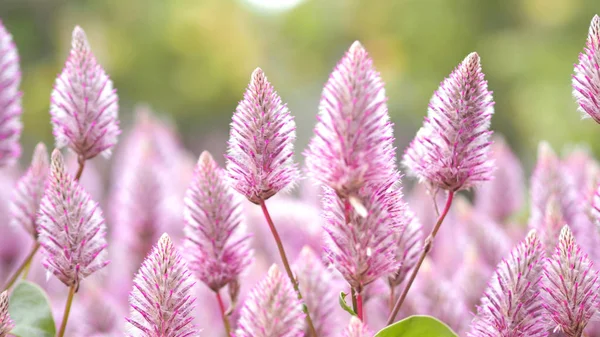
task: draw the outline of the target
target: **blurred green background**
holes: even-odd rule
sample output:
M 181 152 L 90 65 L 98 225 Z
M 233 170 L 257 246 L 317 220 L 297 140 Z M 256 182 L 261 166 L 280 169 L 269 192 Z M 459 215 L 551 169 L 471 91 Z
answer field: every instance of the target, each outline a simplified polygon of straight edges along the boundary
M 132 119 L 132 107 L 139 102 L 148 103 L 158 112 L 175 120 L 187 146 L 197 154 L 204 147 L 221 153 L 225 151 L 229 120 L 255 67 L 262 67 L 292 111 L 298 124 L 298 148 L 303 149 L 311 135 L 322 86 L 335 64 L 354 40 L 360 40 L 370 53 L 385 82 L 400 154 L 421 124 L 430 97 L 443 78 L 471 51 L 478 51 L 496 102 L 496 113 L 492 121 L 493 128 L 506 136 L 528 168 L 532 166 L 538 141 L 546 139 L 558 150 L 568 144 L 588 142 L 596 154 L 600 153 L 600 126 L 590 120 L 582 121 L 571 95 L 571 76 L 578 54 L 584 46 L 590 20 L 600 9 L 599 0 L 395 0 L 4 0 L 0 0 L 0 17 L 14 36 L 22 59 L 25 127 L 23 138 L 26 157 L 37 140 L 52 144 L 48 111 L 50 94 L 55 77 L 60 72 L 68 52 L 71 31 L 76 23 L 86 30 L 93 50 L 114 81 L 120 97 L 121 113 L 124 129 Z

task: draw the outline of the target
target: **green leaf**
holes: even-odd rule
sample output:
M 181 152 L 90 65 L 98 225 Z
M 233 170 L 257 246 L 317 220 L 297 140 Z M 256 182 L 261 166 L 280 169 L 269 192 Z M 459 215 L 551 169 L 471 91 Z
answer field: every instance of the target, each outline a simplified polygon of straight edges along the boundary
M 45 293 L 40 287 L 33 283 L 25 281 L 22 281 L 16 286 L 9 299 L 9 314 L 15 325 L 14 329 L 9 333 L 18 337 L 53 337 L 56 333 L 56 329 L 48 299 Z
M 343 310 L 347 311 L 349 313 L 354 316 L 358 316 L 357 315 L 351 307 L 346 304 L 345 298 L 347 295 L 346 293 L 342 292 L 341 291 L 339 298 L 339 303 Z
M 435 318 L 430 316 L 411 316 L 403 320 L 395 323 L 383 329 L 376 334 L 375 337 L 425 337 L 423 336 L 432 337 L 458 337 L 458 335 L 451 330 L 448 326 Z

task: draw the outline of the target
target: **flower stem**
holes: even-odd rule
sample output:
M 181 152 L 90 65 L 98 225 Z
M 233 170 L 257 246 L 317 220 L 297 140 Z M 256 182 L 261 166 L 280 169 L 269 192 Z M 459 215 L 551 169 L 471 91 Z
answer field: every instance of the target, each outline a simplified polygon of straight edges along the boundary
M 361 292 L 357 290 L 356 293 L 357 308 L 356 312 L 358 317 L 361 321 L 364 321 L 363 308 L 363 300 Z
M 66 330 L 67 323 L 69 316 L 75 292 L 76 292 L 76 287 L 77 286 L 73 285 L 69 288 L 69 292 L 63 315 L 62 321 L 59 332 L 57 333 L 57 337 L 63 337 Z
M 221 296 L 219 291 L 215 291 L 216 295 L 219 306 L 221 312 L 224 325 L 226 332 L 228 337 L 231 337 L 231 329 L 228 317 L 227 316 L 225 307 Z
M 264 200 L 260 200 L 260 205 L 266 220 L 269 226 L 274 239 L 278 248 L 279 254 L 287 274 L 299 298 L 302 302 L 302 296 L 297 279 L 295 278 L 291 269 L 280 237 L 269 213 Z M 306 319 L 310 332 L 313 337 L 318 337 L 307 307 L 304 303 L 303 307 L 306 315 Z
M 75 176 L 75 180 L 78 181 L 79 181 L 82 175 L 85 165 L 85 160 L 83 157 L 79 156 L 78 159 L 78 170 Z
M 358 305 L 357 301 L 356 292 L 355 288 L 351 288 L 351 297 L 353 309 L 353 310 L 356 314 L 358 309 L 357 310 Z
M 448 213 L 453 200 L 454 195 L 455 191 L 449 191 L 448 194 L 446 203 L 444 208 L 431 232 L 425 241 L 421 254 L 417 263 L 413 270 L 411 275 L 402 293 L 396 302 L 392 311 L 388 319 L 387 324 L 389 325 L 393 323 L 413 283 L 424 260 L 426 256 L 432 248 L 433 242 L 438 231 L 445 218 Z
M 7 283 L 4 288 L 4 290 L 7 290 L 11 288 L 14 284 L 18 278 L 19 276 L 30 263 L 33 258 L 40 247 L 40 245 L 36 240 L 33 245 L 29 254 L 28 255 L 19 267 L 13 274 Z
M 392 284 L 390 282 L 390 290 L 389 303 L 389 307 L 390 311 L 393 310 L 395 298 L 395 289 L 396 287 Z

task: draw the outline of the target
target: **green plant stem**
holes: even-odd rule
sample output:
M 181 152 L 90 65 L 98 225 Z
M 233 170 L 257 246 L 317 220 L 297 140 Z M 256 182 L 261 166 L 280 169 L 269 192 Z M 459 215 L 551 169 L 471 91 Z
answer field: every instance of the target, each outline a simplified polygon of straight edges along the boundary
M 63 337 L 65 332 L 72 304 L 75 292 L 76 292 L 76 287 L 77 286 L 73 285 L 69 288 L 69 292 L 63 315 L 62 321 L 59 332 L 57 333 L 57 337 Z
M 396 302 L 387 322 L 387 326 L 393 323 L 401 307 L 404 302 L 409 291 L 425 258 L 431 249 L 436 235 L 440 228 L 440 227 L 449 211 L 454 195 L 455 191 L 449 191 L 448 194 L 445 206 L 430 234 L 425 241 L 420 257 L 402 293 Z
M 231 329 L 230 324 L 222 298 L 219 291 L 215 291 L 216 295 L 219 306 L 221 313 L 225 329 L 228 337 L 231 337 Z
M 33 245 L 29 254 L 28 255 L 19 267 L 13 274 L 10 278 L 6 285 L 5 284 L 4 290 L 7 290 L 11 288 L 19 277 L 19 276 L 27 267 L 30 263 L 33 258 L 40 247 L 40 245 L 36 240 Z

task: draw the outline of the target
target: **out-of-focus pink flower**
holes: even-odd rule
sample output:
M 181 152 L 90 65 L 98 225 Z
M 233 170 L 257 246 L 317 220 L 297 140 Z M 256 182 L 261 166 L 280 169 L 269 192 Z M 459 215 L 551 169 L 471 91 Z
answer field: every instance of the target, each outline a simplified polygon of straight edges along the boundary
M 78 288 L 80 281 L 110 263 L 106 259 L 106 249 L 107 245 L 105 237 L 106 227 L 101 211 L 97 203 L 92 200 L 87 192 L 66 172 L 63 157 L 59 150 L 55 149 L 52 155 L 49 183 L 41 202 L 38 221 L 39 239 L 45 256 L 44 267 L 66 285 Z
M 40 207 L 40 203 L 46 187 L 47 178 L 49 171 L 49 162 L 47 149 L 43 143 L 39 143 L 35 149 L 31 165 L 23 176 L 18 181 L 16 187 L 13 191 L 10 207 L 12 218 L 11 222 L 13 226 L 22 228 L 30 234 L 36 240 L 38 235 L 37 224 L 38 212 Z
M 295 140 L 295 122 L 286 105 L 282 103 L 281 99 L 261 69 L 258 68 L 252 73 L 250 83 L 232 118 L 227 158 L 227 173 L 231 181 L 231 186 L 253 203 L 258 203 L 271 197 L 294 182 L 298 176 L 298 170 L 293 161 L 293 144 Z
M 343 337 L 372 337 L 373 334 L 368 328 L 361 320 L 356 317 L 352 317 L 349 324 L 346 328 L 343 333 Z
M 493 220 L 501 223 L 518 211 L 523 207 L 525 199 L 525 182 L 523 169 L 519 160 L 502 137 L 496 135 L 493 139 L 490 156 L 497 166 L 494 172 L 494 179 L 481 185 L 476 191 L 475 203 L 476 207 L 479 212 L 488 216 Z
M 495 337 L 499 336 L 526 337 L 547 336 L 547 330 L 545 324 L 540 318 L 542 310 L 542 299 L 540 295 L 539 283 L 541 279 L 544 259 L 544 252 L 540 241 L 534 231 L 531 231 L 527 238 L 513 249 L 508 257 L 498 265 L 485 293 L 472 324 L 469 336 L 478 337 Z
M 414 214 L 410 210 L 406 209 L 405 215 L 407 220 L 407 223 L 403 229 L 394 235 L 394 242 L 396 253 L 396 260 L 399 264 L 399 268 L 388 277 L 388 282 L 391 287 L 399 286 L 409 274 L 412 269 L 417 263 L 423 242 L 423 235 L 420 223 Z
M 71 324 L 72 336 L 99 337 L 122 337 L 124 323 L 123 316 L 125 315 L 124 308 L 118 303 L 110 292 L 103 289 L 96 288 L 96 286 L 89 287 L 87 282 L 83 292 L 79 295 L 72 311 L 72 315 L 70 319 Z
M 546 315 L 554 331 L 562 331 L 567 337 L 574 337 L 581 336 L 583 331 L 590 320 L 598 310 L 599 300 L 598 293 L 599 289 L 598 272 L 593 269 L 593 264 L 575 241 L 574 237 L 568 226 L 563 226 L 555 252 L 548 260 L 544 268 L 544 276 L 542 280 L 542 285 Z
M 199 336 L 198 329 L 192 324 L 195 299 L 191 295 L 194 282 L 190 271 L 168 235 L 163 234 L 140 268 L 134 279 L 133 289 L 130 295 L 130 303 L 131 311 L 128 320 L 128 336 L 161 337 L 194 337 Z
M 477 53 L 470 53 L 442 84 L 432 97 L 424 124 L 406 151 L 403 161 L 409 172 L 421 181 L 429 183 L 432 187 L 452 191 L 468 189 L 492 178 L 494 161 L 489 158 L 490 137 L 493 132 L 489 130 L 494 102 L 481 69 L 480 58 Z
M 214 291 L 218 291 L 223 287 L 239 277 L 241 273 L 249 264 L 252 259 L 248 245 L 248 236 L 242 233 L 242 221 L 240 201 L 224 180 L 224 172 L 217 164 L 209 153 L 205 151 L 201 155 L 198 161 L 191 184 L 186 194 L 184 211 L 186 240 L 186 246 L 189 253 L 189 261 L 191 270 L 195 273 L 196 277 Z
M 0 123 L 0 167 L 12 164 L 18 159 L 21 154 L 21 148 L 19 141 L 23 126 L 20 119 L 22 112 L 21 99 L 22 93 L 18 91 L 21 80 L 20 60 L 15 44 L 11 35 L 0 20 Z
M 85 33 L 80 27 L 76 26 L 72 35 L 72 47 L 64 68 L 61 74 L 57 77 L 51 97 L 50 111 L 57 148 L 68 147 L 84 160 L 90 159 L 100 154 L 109 156 L 112 148 L 117 142 L 117 138 L 120 132 L 118 117 L 118 97 L 110 79 L 96 59 L 92 52 Z
M 372 60 L 361 44 L 356 41 L 336 66 L 324 87 L 319 108 L 318 122 L 314 131 L 315 135 L 311 141 L 305 154 L 307 170 L 314 179 L 331 188 L 339 195 L 345 197 L 358 193 L 359 189 L 367 184 L 380 184 L 386 182 L 396 169 L 393 141 L 393 126 L 388 115 L 384 85 L 379 73 L 375 70 Z
M 572 83 L 573 87 L 573 94 L 579 105 L 579 109 L 582 113 L 584 117 L 590 117 L 600 124 L 600 17 L 596 14 L 591 22 L 584 52 L 579 54 L 579 63 L 575 65 L 573 79 Z
M 13 327 L 13 323 L 10 317 L 8 310 L 9 301 L 8 296 L 8 291 L 3 291 L 5 292 L 0 293 L 0 337 L 6 336 Z
M 288 278 L 280 272 L 275 264 L 269 269 L 267 277 L 257 285 L 252 291 L 246 300 L 241 312 L 241 317 L 238 323 L 238 329 L 236 332 L 236 337 L 300 337 L 304 336 L 305 326 L 304 314 L 302 310 L 302 304 L 298 298 Z

